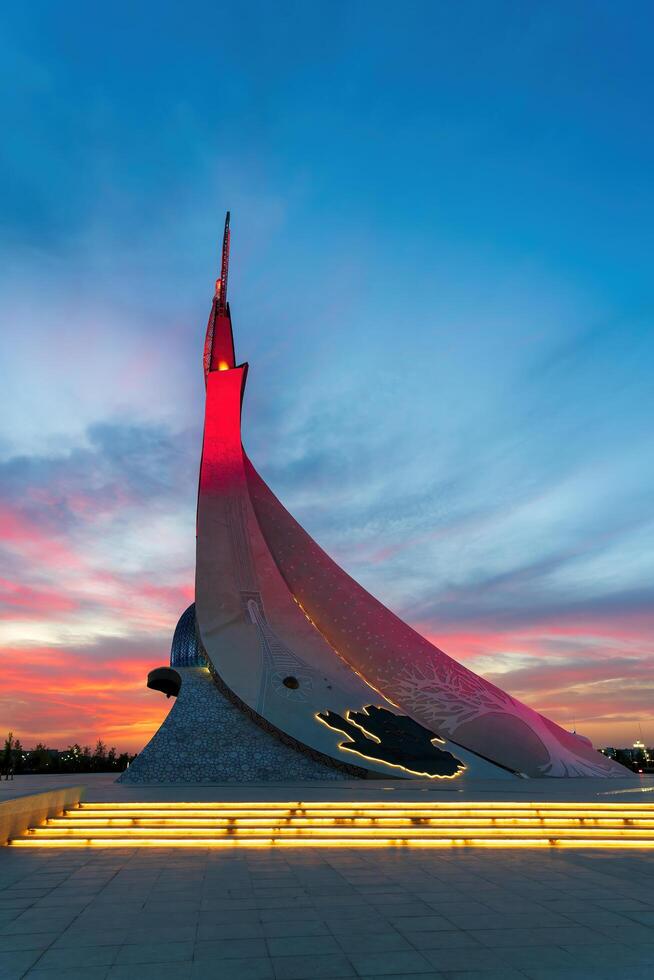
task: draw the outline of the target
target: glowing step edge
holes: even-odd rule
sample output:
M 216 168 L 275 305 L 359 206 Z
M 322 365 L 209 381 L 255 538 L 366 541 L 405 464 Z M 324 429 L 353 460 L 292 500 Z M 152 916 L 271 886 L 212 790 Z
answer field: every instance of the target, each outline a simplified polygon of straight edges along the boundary
M 311 839 L 293 839 L 263 838 L 250 840 L 229 838 L 218 840 L 212 838 L 202 839 L 143 839 L 137 842 L 128 838 L 113 838 L 63 839 L 42 840 L 31 838 L 20 838 L 9 842 L 12 847 L 56 847 L 60 848 L 81 847 L 120 848 L 147 847 L 190 848 L 223 848 L 254 847 L 268 848 L 293 847 L 366 848 L 385 847 L 440 848 L 456 847 L 511 848 L 546 847 L 557 848 L 635 848 L 652 847 L 651 843 L 636 839 L 617 840 L 609 838 L 604 839 L 582 840 L 535 838 L 520 839 L 508 838 L 500 839 L 478 838 L 443 838 L 436 840 L 386 838 L 353 840 L 315 838 Z

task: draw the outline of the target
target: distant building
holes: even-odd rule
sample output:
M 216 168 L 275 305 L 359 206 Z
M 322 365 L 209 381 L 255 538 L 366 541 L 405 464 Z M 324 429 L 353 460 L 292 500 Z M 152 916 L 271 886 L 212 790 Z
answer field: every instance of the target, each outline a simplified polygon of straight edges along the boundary
M 641 739 L 637 739 L 630 747 L 619 748 L 607 747 L 600 750 L 604 756 L 615 760 L 624 766 L 639 774 L 648 774 L 654 772 L 654 748 L 645 746 Z

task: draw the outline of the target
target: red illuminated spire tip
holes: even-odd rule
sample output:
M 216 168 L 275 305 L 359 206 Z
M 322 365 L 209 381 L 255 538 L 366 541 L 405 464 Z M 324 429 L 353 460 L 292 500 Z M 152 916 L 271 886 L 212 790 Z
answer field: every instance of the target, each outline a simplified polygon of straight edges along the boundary
M 205 378 L 212 371 L 227 371 L 235 367 L 235 355 L 230 312 L 227 300 L 227 288 L 230 241 L 230 212 L 226 212 L 222 250 L 220 277 L 216 282 L 215 292 L 208 323 L 205 341 L 203 361 Z
M 227 286 L 229 263 L 230 233 L 230 212 L 227 210 L 226 215 L 222 249 L 220 277 L 216 282 L 215 297 L 217 301 L 219 312 L 225 313 L 227 309 Z

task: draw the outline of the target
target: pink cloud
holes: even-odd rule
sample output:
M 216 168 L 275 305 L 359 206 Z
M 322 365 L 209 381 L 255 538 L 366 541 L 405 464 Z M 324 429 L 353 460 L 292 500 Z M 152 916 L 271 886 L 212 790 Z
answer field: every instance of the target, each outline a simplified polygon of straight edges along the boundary
M 30 618 L 40 619 L 60 613 L 70 612 L 77 608 L 77 603 L 70 597 L 54 590 L 35 588 L 5 579 L 0 579 L 0 618 L 7 619 L 28 614 Z
M 40 564 L 50 565 L 67 569 L 79 569 L 82 564 L 78 555 L 59 539 L 56 535 L 45 530 L 34 520 L 23 514 L 20 509 L 0 502 L 0 539 L 5 547 L 11 548 L 23 555 L 28 555 Z

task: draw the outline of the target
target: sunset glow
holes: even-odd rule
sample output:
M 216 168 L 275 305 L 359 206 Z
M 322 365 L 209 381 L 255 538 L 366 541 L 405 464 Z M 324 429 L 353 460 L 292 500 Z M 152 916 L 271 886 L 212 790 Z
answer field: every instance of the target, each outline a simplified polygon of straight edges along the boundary
M 321 19 L 310 3 L 289 15 L 262 6 L 254 33 L 237 9 L 202 7 L 201 30 L 178 11 L 134 12 L 127 32 L 119 13 L 107 11 L 102 56 L 97 55 L 97 12 L 17 5 L 8 13 L 2 60 L 11 83 L 0 93 L 9 131 L 20 134 L 0 161 L 3 220 L 0 240 L 3 328 L 0 334 L 0 736 L 11 730 L 24 746 L 106 743 L 137 752 L 161 723 L 171 703 L 146 687 L 147 671 L 167 663 L 175 623 L 194 597 L 196 513 L 204 396 L 203 344 L 220 257 L 224 212 L 233 207 L 232 271 L 214 313 L 218 383 L 238 387 L 250 361 L 243 413 L 244 446 L 263 478 L 317 542 L 369 591 L 446 653 L 565 727 L 604 745 L 654 744 L 654 539 L 652 425 L 654 414 L 651 248 L 653 143 L 649 35 L 630 17 L 574 19 L 547 4 L 495 19 L 480 7 L 473 19 L 455 5 L 426 6 L 420 31 L 384 5 L 367 19 L 357 3 Z M 237 356 L 224 339 L 231 306 L 236 330 Z M 208 434 L 217 444 L 230 420 L 222 418 Z M 215 58 L 216 36 L 230 38 Z M 280 67 L 279 51 L 295 54 Z

